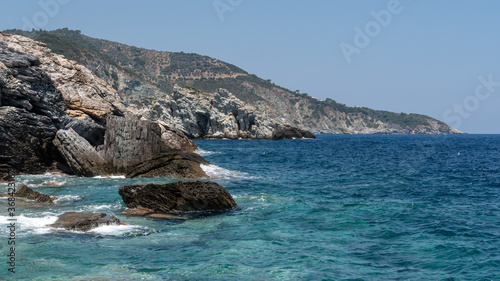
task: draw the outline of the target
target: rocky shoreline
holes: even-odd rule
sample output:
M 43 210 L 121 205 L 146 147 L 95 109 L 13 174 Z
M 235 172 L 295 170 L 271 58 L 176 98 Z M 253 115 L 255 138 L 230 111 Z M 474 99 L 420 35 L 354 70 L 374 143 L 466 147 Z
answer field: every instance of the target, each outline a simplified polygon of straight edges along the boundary
M 217 96 L 206 99 L 204 93 L 192 93 L 192 89 L 176 88 L 172 95 L 178 99 L 161 102 L 156 106 L 126 107 L 115 90 L 85 67 L 52 52 L 42 43 L 20 36 L 0 33 L 0 180 L 7 180 L 10 173 L 37 174 L 47 172 L 58 172 L 88 177 L 100 175 L 124 175 L 128 177 L 149 177 L 170 176 L 195 179 L 208 178 L 199 165 L 209 163 L 194 152 L 198 147 L 188 138 L 245 138 L 274 139 L 314 137 L 314 135 L 294 127 L 263 118 L 253 107 L 248 107 L 225 90 L 220 90 Z M 196 109 L 196 114 L 192 116 L 193 110 L 185 110 L 203 104 L 205 111 Z M 172 118 L 166 117 L 167 106 Z M 154 110 L 161 114 L 155 117 Z
M 53 53 L 41 43 L 21 36 L 0 33 L 0 181 L 12 181 L 15 174 L 37 174 L 53 172 L 86 177 L 122 175 L 131 178 L 173 177 L 194 180 L 209 178 L 200 165 L 209 163 L 195 152 L 198 146 L 188 138 L 237 138 L 260 139 L 315 138 L 312 134 L 295 127 L 264 118 L 255 108 L 247 106 L 225 90 L 219 90 L 217 94 L 209 97 L 202 93 L 193 93 L 188 89 L 178 87 L 172 94 L 178 99 L 161 101 L 157 105 L 127 108 L 116 91 L 86 68 Z M 124 186 L 118 192 L 129 208 L 125 213 L 152 218 L 173 219 L 186 219 L 182 215 L 188 213 L 208 213 L 232 210 L 237 204 L 224 188 L 216 183 L 204 181 L 178 182 L 162 185 Z M 71 212 L 62 214 L 50 227 L 86 232 L 103 225 L 123 225 L 118 218 L 104 213 Z M 54 204 L 55 197 L 39 193 L 24 185 L 12 194 L 0 194 L 0 196 L 11 196 L 19 199 L 23 206 L 41 208 Z M 205 110 L 190 110 L 186 109 L 200 105 Z

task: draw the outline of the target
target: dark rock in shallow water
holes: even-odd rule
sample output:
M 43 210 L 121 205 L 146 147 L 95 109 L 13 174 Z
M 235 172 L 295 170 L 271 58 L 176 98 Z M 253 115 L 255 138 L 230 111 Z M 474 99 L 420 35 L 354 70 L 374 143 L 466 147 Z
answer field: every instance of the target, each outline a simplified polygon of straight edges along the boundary
M 54 202 L 57 198 L 49 195 L 42 194 L 33 190 L 27 186 L 23 185 L 17 189 L 14 193 L 14 196 L 28 199 L 33 200 L 37 203 L 48 204 L 53 204 Z
M 146 185 L 137 185 L 125 186 L 119 189 L 119 193 L 123 200 L 129 208 L 135 208 L 148 209 L 155 213 L 178 213 L 191 212 L 214 211 L 222 211 L 232 209 L 237 205 L 232 197 L 223 187 L 216 183 L 198 181 L 196 182 L 177 182 L 161 185 L 150 184 Z
M 119 219 L 113 216 L 110 216 L 104 213 L 88 213 L 72 212 L 68 212 L 59 216 L 57 220 L 54 224 L 48 225 L 56 228 L 63 228 L 67 230 L 81 231 L 85 232 L 103 225 L 118 225 L 122 224 Z
M 316 139 L 316 138 L 311 132 L 300 129 L 296 127 L 293 127 L 289 125 L 285 125 L 281 124 L 276 126 L 275 130 L 274 130 L 272 139 L 275 140 L 287 139 L 300 138 L 307 138 Z

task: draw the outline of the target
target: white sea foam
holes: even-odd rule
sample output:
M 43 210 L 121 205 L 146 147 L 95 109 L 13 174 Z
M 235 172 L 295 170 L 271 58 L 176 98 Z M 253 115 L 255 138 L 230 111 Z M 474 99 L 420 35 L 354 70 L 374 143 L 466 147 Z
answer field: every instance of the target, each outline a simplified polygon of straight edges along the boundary
M 216 179 L 228 180 L 235 179 L 248 178 L 252 178 L 249 174 L 242 172 L 229 170 L 212 164 L 206 165 L 202 164 L 200 165 L 204 172 L 210 177 Z
M 104 211 L 117 209 L 121 207 L 120 203 L 117 203 L 113 204 L 108 204 L 92 205 L 88 205 L 82 206 L 81 210 L 79 211 L 83 211 L 88 212 L 88 211 L 93 212 L 100 212 Z
M 12 218 L 17 219 L 16 223 L 17 231 L 25 231 L 36 234 L 42 234 L 49 233 L 52 229 L 46 225 L 53 224 L 57 220 L 57 216 L 53 213 L 43 217 L 29 217 L 22 215 L 16 216 Z M 0 216 L 0 224 L 5 224 L 7 225 L 13 221 L 7 221 L 12 217 L 4 216 Z
M 151 231 L 144 227 L 135 225 L 102 225 L 90 231 L 92 233 L 105 236 L 113 236 L 134 235 L 134 236 L 141 235 L 146 235 L 150 233 L 151 233 Z
M 92 178 L 98 179 L 102 179 L 106 178 L 113 179 L 123 179 L 127 178 L 123 175 L 117 175 L 113 176 L 96 176 Z
M 71 203 L 83 199 L 83 197 L 82 196 L 70 195 L 61 195 L 63 196 L 58 196 L 58 200 L 57 198 L 54 202 L 56 204 L 62 204 Z
M 217 152 L 209 151 L 198 148 L 198 150 L 194 151 L 196 153 L 200 155 L 201 156 L 206 156 L 211 155 L 219 153 Z

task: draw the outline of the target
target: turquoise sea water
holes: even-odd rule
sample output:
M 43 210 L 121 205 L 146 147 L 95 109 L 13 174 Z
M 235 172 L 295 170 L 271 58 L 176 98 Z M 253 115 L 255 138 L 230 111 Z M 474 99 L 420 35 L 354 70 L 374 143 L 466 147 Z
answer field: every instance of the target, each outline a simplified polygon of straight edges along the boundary
M 173 178 L 141 179 L 101 178 L 82 178 L 54 175 L 26 175 L 17 177 L 17 185 L 26 184 L 39 192 L 60 197 L 54 206 L 18 209 L 16 241 L 16 274 L 7 272 L 7 199 L 0 199 L 0 279 L 7 280 L 500 280 L 500 135 L 436 136 L 382 136 L 319 135 L 317 140 L 254 141 L 238 140 L 197 140 L 202 155 L 214 165 L 203 167 L 233 195 L 239 205 L 236 210 L 208 217 L 200 217 L 186 221 L 169 221 L 126 216 L 119 214 L 126 208 L 117 192 L 121 186 L 139 182 L 171 182 Z M 127 226 L 102 227 L 90 233 L 60 231 L 44 226 L 55 221 L 56 216 L 68 211 L 101 212 L 117 215 Z M 42 183 L 57 181 L 60 186 L 48 187 Z M 8 186 L 1 184 L 0 192 L 5 192 Z

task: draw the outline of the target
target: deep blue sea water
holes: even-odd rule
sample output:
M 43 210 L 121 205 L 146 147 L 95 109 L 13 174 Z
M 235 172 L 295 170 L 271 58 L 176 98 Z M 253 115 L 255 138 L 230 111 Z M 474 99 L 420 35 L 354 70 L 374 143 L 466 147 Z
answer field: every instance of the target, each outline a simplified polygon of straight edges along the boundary
M 51 207 L 18 209 L 18 229 L 16 235 L 16 274 L 7 273 L 7 199 L 0 199 L 0 279 L 11 280 L 500 280 L 500 135 L 417 136 L 395 135 L 320 135 L 317 140 L 256 141 L 238 140 L 197 140 L 203 156 L 215 165 L 204 168 L 234 196 L 239 205 L 236 210 L 209 217 L 201 217 L 186 221 L 168 221 L 125 216 L 120 213 L 126 208 L 117 192 L 121 186 L 139 182 L 172 182 L 173 178 L 141 179 L 101 178 L 83 178 L 55 175 L 26 175 L 17 177 L 17 186 L 24 183 L 42 193 L 58 196 L 59 200 Z M 54 221 L 57 215 L 68 211 L 104 212 L 118 216 L 127 226 L 102 227 L 91 233 L 63 232 L 44 226 Z M 42 183 L 57 181 L 60 186 L 48 187 Z M 5 192 L 7 187 L 3 183 L 0 192 Z

